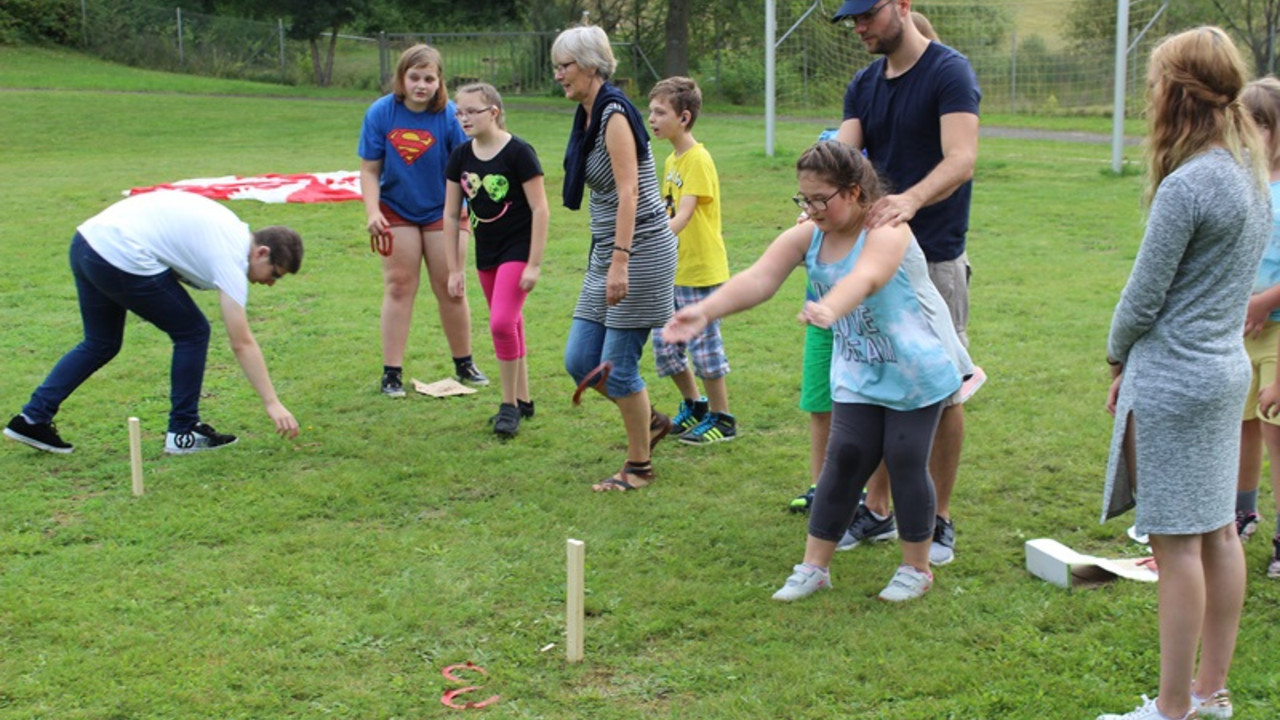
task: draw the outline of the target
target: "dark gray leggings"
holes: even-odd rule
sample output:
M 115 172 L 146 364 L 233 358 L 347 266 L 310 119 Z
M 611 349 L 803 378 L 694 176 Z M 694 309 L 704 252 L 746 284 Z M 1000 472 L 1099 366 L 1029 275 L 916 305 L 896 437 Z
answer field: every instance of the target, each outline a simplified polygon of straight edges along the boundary
M 941 413 L 942 402 L 912 411 L 895 411 L 878 405 L 838 403 L 833 403 L 831 428 L 823 467 L 819 477 L 809 524 L 809 534 L 821 540 L 838 541 L 848 528 L 862 492 L 870 476 L 883 459 L 889 471 L 892 495 L 900 537 L 907 542 L 922 542 L 932 539 L 935 523 L 936 499 L 933 483 L 928 471 L 928 462 L 933 439 Z

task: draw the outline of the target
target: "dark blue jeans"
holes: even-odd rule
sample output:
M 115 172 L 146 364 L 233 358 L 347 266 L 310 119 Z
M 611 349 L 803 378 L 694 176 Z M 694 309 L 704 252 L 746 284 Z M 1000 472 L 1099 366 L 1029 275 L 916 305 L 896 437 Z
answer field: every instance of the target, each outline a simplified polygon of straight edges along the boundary
M 185 432 L 200 420 L 198 408 L 210 334 L 210 324 L 171 270 L 155 276 L 131 275 L 109 264 L 77 233 L 71 241 L 70 264 L 76 284 L 85 338 L 60 359 L 23 409 L 23 414 L 33 423 L 50 423 L 64 400 L 95 372 L 116 356 L 122 344 L 127 312 L 131 311 L 168 334 L 174 345 L 171 369 L 171 409 L 168 431 Z

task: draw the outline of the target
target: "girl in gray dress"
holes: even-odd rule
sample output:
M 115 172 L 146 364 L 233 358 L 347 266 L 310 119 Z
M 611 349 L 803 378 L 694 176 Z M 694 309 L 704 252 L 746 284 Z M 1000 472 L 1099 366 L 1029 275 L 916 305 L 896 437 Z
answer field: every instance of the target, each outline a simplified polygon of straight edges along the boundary
M 1167 38 L 1152 52 L 1148 76 L 1148 225 L 1131 274 L 1115 311 L 1106 350 L 1113 377 L 1106 406 L 1116 417 L 1107 474 L 1103 520 L 1136 506 L 1136 531 L 1149 534 L 1159 571 L 1158 600 L 1161 659 L 1159 695 L 1127 715 L 1102 714 L 1098 720 L 1171 720 L 1189 717 L 1229 717 L 1232 709 L 1224 688 L 1235 645 L 1244 594 L 1245 563 L 1234 523 L 1235 483 L 1239 453 L 1239 423 L 1251 374 L 1241 335 L 1252 281 L 1269 234 L 1270 210 L 1265 155 L 1257 128 L 1238 100 L 1247 78 L 1244 62 L 1229 37 L 1218 28 L 1202 27 Z

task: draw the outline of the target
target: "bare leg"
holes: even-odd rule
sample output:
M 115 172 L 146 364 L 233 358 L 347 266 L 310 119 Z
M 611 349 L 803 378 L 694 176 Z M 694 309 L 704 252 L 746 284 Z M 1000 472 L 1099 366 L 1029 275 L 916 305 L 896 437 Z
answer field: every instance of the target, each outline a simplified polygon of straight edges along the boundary
M 1258 490 L 1260 483 L 1260 477 L 1262 464 L 1263 424 L 1260 420 L 1254 419 L 1241 422 L 1241 443 L 1237 489 L 1240 492 L 1249 492 Z M 1273 458 L 1273 475 L 1277 460 Z
M 807 534 L 803 562 L 823 568 L 829 568 L 836 546 L 835 542 L 820 539 Z M 927 549 L 926 551 L 926 563 L 927 561 Z
M 638 464 L 650 461 L 650 419 L 651 407 L 646 387 L 637 392 L 622 398 L 614 399 L 621 413 L 627 435 L 628 447 L 627 460 Z
M 423 232 L 422 251 L 427 267 L 430 285 L 437 302 L 441 324 L 453 358 L 471 356 L 471 331 L 469 306 L 465 297 L 455 298 L 449 295 L 447 287 L 448 269 L 446 250 L 443 231 Z
M 943 409 L 935 436 L 929 464 L 930 473 L 935 484 L 937 499 L 937 515 L 945 519 L 951 520 L 949 503 L 957 478 L 964 435 L 964 424 L 963 405 L 953 405 Z
M 526 402 L 531 402 L 528 372 L 527 356 L 521 357 L 516 361 L 517 365 L 516 378 L 515 397 Z
M 727 394 L 727 387 L 725 377 L 711 379 L 704 379 L 703 384 L 705 388 L 708 399 L 710 411 L 725 414 L 729 414 L 729 404 Z
M 1201 643 L 1200 663 L 1196 676 L 1195 690 L 1202 698 L 1225 687 L 1236 643 L 1244 599 L 1247 569 L 1242 547 L 1234 526 L 1230 525 L 1203 535 L 1201 551 L 1206 598 Z M 1163 576 L 1164 568 L 1160 565 L 1160 571 Z
M 670 376 L 681 395 L 682 399 L 698 400 L 701 396 L 692 370 L 687 365 L 684 370 L 680 372 Z
M 810 463 L 812 482 L 816 484 L 825 460 L 831 425 L 831 412 L 815 412 L 810 414 L 810 433 L 811 459 Z
M 502 396 L 502 403 L 510 405 L 516 405 L 521 360 L 499 360 L 499 372 Z
M 1157 703 L 1160 712 L 1168 718 L 1182 718 L 1190 708 L 1190 695 L 1197 650 L 1204 625 L 1206 606 L 1206 580 L 1202 554 L 1203 536 L 1167 535 L 1150 534 L 1150 540 L 1159 570 L 1158 591 L 1158 605 L 1161 666 L 1159 692 Z
M 384 285 L 384 294 L 380 320 L 384 365 L 402 367 L 412 317 L 414 301 L 418 290 L 422 259 L 422 235 L 417 227 L 392 227 L 391 232 L 393 240 L 393 253 L 388 257 L 382 258 Z
M 867 484 L 866 507 L 878 516 L 885 517 L 891 512 L 890 478 L 885 464 L 882 462 L 873 473 Z M 925 543 L 927 556 L 927 543 Z
M 1280 492 L 1276 491 L 1280 488 L 1280 427 L 1266 423 L 1261 423 L 1261 433 L 1270 460 L 1272 491 L 1276 505 L 1276 513 L 1280 516 Z
M 932 540 L 927 540 L 920 542 L 913 542 L 901 541 L 903 563 L 912 566 L 917 570 L 926 573 L 930 572 L 929 552 Z

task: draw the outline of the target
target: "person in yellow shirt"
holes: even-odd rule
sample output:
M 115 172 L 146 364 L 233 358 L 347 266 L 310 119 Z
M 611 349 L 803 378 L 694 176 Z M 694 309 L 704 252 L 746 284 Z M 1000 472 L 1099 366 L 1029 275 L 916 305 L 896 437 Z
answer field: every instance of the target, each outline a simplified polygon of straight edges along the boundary
M 665 159 L 661 183 L 671 230 L 677 234 L 679 240 L 674 302 L 676 310 L 704 299 L 729 278 L 728 260 L 721 230 L 720 191 L 716 167 L 706 148 L 694 139 L 691 131 L 701 109 L 701 93 L 695 81 L 686 77 L 671 77 L 658 82 L 650 92 L 648 123 L 655 137 L 670 141 L 674 151 Z M 733 440 L 737 435 L 736 420 L 730 412 L 725 378 L 730 370 L 717 320 L 687 343 L 664 343 L 659 329 L 653 329 L 653 344 L 659 377 L 671 377 L 683 397 L 678 414 L 672 419 L 681 442 L 697 445 Z M 701 378 L 705 394 L 699 391 L 697 378 Z

